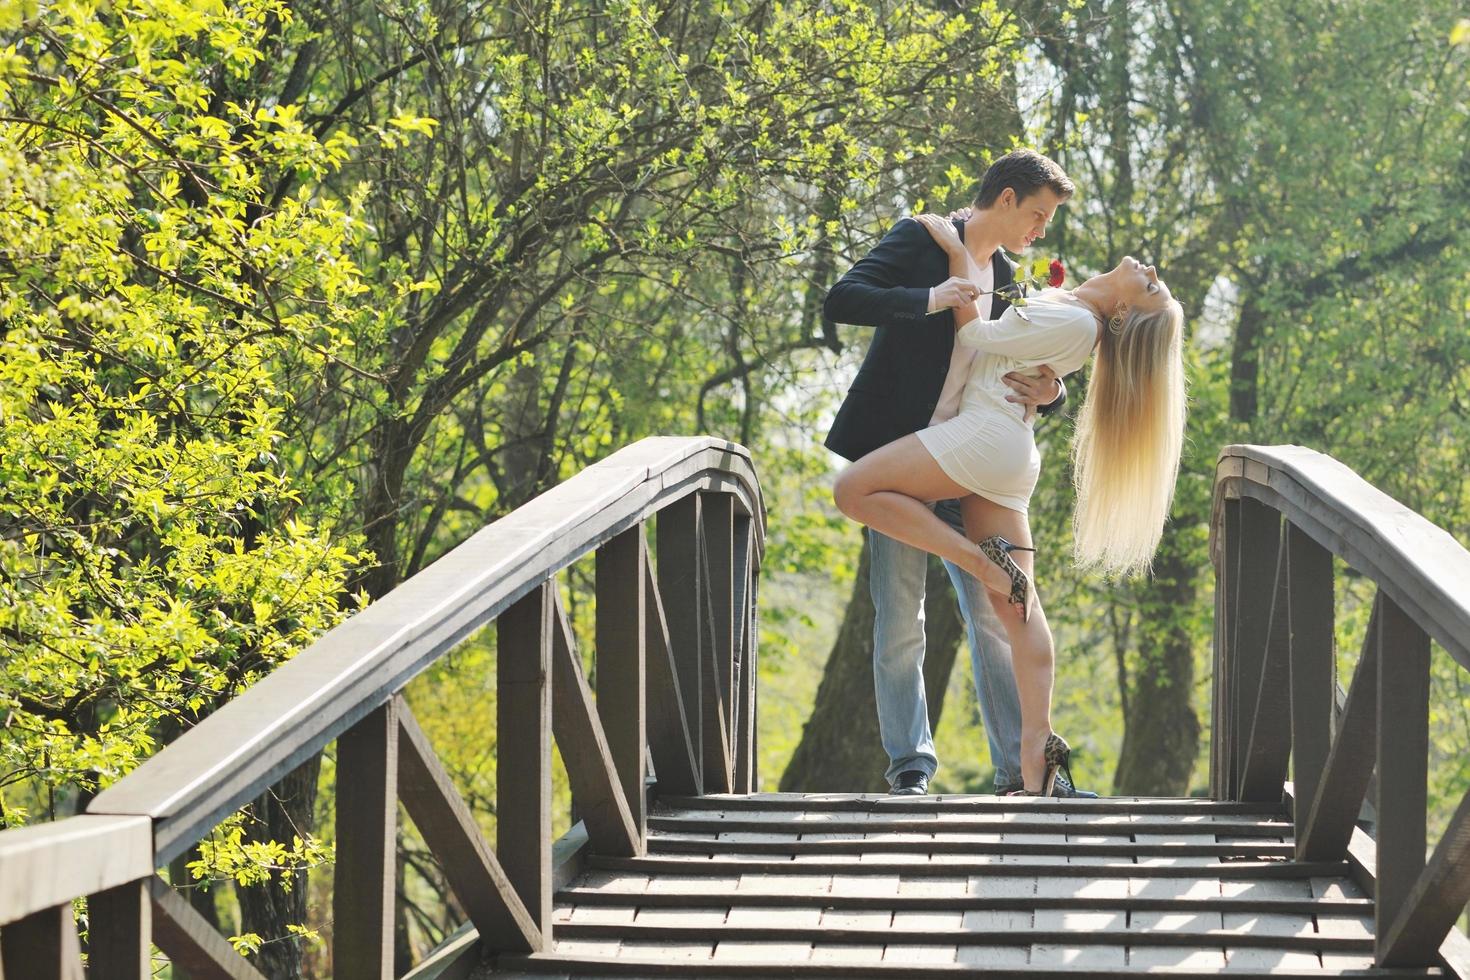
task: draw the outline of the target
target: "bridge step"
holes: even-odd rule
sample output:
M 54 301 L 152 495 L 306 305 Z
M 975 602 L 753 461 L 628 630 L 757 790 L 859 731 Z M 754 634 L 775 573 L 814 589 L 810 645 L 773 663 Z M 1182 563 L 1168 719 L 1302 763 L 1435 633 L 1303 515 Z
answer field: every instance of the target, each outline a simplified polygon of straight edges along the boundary
M 1280 807 L 1195 800 L 1023 800 L 954 796 L 910 798 L 832 794 L 761 794 L 664 800 L 650 815 L 648 857 L 592 858 L 584 874 L 555 896 L 553 952 L 500 959 L 484 977 L 943 977 L 980 972 L 1040 977 L 1127 976 L 1164 970 L 1174 977 L 1438 976 L 1438 971 L 1373 969 L 1373 904 L 1349 877 L 1346 862 L 1292 863 L 1292 828 Z
M 909 980 L 948 980 L 952 977 L 995 976 L 1019 976 L 1034 980 L 1075 980 L 1081 977 L 1098 980 L 1134 980 L 1141 974 L 1165 974 L 1172 980 L 1217 980 L 1221 975 L 1237 980 L 1313 980 L 1329 977 L 1443 977 L 1440 970 L 1387 970 L 1349 966 L 1305 968 L 1246 965 L 1238 959 L 1227 967 L 1190 968 L 1186 959 L 1153 967 L 1109 968 L 1077 961 L 1069 965 L 1039 965 L 1029 960 L 1029 949 L 1018 948 L 1013 951 L 998 951 L 994 958 L 975 958 L 962 962 L 906 962 L 891 959 L 865 964 L 855 959 L 805 962 L 759 961 L 694 964 L 663 959 L 628 959 L 611 956 L 574 956 L 558 955 L 504 956 L 494 973 L 473 973 L 474 980 L 598 980 L 628 977 L 685 977 L 690 980 L 733 980 L 737 977 L 788 977 L 805 980 L 809 977 L 842 977 L 849 980 L 883 980 L 893 977 Z

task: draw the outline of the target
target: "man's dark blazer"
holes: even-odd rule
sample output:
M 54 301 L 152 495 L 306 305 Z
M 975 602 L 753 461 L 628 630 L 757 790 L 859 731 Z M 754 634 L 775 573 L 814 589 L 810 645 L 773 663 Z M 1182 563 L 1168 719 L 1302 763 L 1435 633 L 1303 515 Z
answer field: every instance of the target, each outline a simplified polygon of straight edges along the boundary
M 927 315 L 929 289 L 950 278 L 948 257 L 917 220 L 902 219 L 832 287 L 824 301 L 824 315 L 834 322 L 876 327 L 869 349 L 825 440 L 826 447 L 848 460 L 855 460 L 880 447 L 929 425 L 951 363 L 955 335 L 953 310 L 948 309 Z M 1014 281 L 1014 267 L 999 248 L 991 259 L 996 289 Z M 1010 304 L 998 295 L 993 298 L 992 318 L 998 317 Z M 1065 392 L 1045 410 L 1061 406 Z M 963 238 L 963 222 L 955 222 Z

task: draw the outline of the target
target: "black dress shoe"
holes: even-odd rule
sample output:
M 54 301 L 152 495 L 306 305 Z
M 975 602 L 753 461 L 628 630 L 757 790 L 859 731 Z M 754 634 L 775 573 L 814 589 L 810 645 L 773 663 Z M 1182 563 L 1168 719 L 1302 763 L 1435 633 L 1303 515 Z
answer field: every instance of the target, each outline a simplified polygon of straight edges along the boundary
M 1053 796 L 1071 798 L 1095 799 L 1099 797 L 1099 793 L 1078 789 L 1066 777 L 1059 773 L 1054 780 Z
M 906 770 L 899 773 L 889 791 L 889 795 L 927 795 L 929 775 L 921 770 Z

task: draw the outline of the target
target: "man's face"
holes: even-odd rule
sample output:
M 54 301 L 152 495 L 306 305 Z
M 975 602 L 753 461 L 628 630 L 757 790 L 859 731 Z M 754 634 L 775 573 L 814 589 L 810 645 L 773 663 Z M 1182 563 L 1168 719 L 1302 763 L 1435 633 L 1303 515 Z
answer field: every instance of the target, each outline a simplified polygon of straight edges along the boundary
M 1008 251 L 1017 252 L 1026 250 L 1037 240 L 1044 238 L 1049 223 L 1064 200 L 1049 188 L 1042 188 L 1019 200 L 1012 188 L 1005 188 L 997 199 L 996 204 L 1002 218 L 1005 237 L 1002 243 Z

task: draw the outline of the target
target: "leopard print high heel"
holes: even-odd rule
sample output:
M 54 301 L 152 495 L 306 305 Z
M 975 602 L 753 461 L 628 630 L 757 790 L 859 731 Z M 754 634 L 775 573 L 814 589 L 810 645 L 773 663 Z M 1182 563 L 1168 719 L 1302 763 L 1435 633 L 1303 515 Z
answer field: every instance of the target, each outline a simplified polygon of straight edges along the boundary
M 1034 548 L 1016 545 L 999 535 L 994 535 L 979 541 L 977 545 L 983 554 L 1007 573 L 1011 581 L 1011 589 L 1007 602 L 1020 606 L 1023 623 L 1029 621 L 1029 602 L 1030 580 L 1026 573 L 1010 556 L 1011 551 L 1026 551 L 1035 552 Z
M 1059 771 L 1065 770 L 1070 782 L 1071 774 L 1069 765 L 1070 747 L 1064 738 L 1054 732 L 1050 732 L 1043 747 L 1044 770 L 1042 796 L 1052 796 Z
M 1043 757 L 1044 767 L 1042 787 L 1038 792 L 1021 788 L 1003 795 L 1010 796 L 1053 797 L 1058 775 L 1062 771 L 1066 771 L 1069 781 L 1072 779 L 1069 765 L 1070 747 L 1064 738 L 1054 732 L 1048 734 L 1043 747 Z

